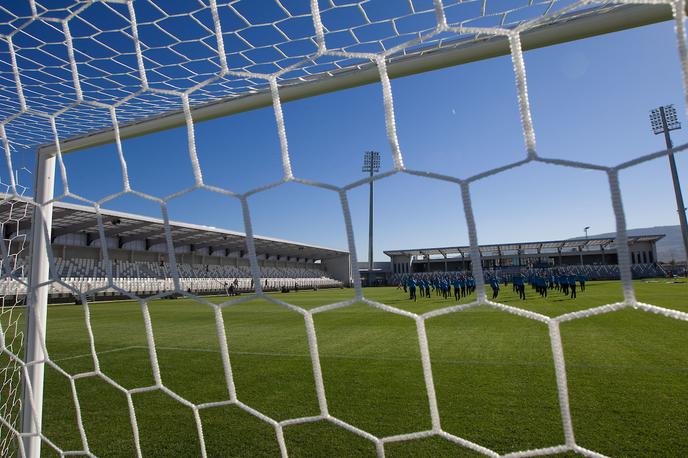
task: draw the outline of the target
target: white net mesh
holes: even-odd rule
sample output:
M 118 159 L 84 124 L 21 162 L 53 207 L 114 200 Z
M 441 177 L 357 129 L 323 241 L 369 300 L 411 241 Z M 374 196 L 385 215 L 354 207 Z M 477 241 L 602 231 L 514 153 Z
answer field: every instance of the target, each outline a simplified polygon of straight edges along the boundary
M 0 331 L 3 347 L 11 353 L 18 356 L 22 355 L 24 328 L 22 312 L 25 301 L 27 270 L 24 264 L 28 249 L 27 238 L 25 232 L 30 219 L 31 207 L 28 203 L 4 198 L 0 203 L 3 214 L 8 215 L 0 224 L 3 236 L 2 255 L 2 275 L 0 281 Z M 12 428 L 19 428 L 19 416 L 21 405 L 21 373 L 22 367 L 19 360 L 3 356 L 0 371 L 0 417 L 4 420 L 0 425 L 0 456 L 12 456 L 17 454 L 16 438 L 12 433 Z M 27 190 L 19 185 L 18 192 L 22 195 Z M 3 185 L 4 189 L 8 191 L 8 186 Z
M 577 445 L 571 418 L 560 323 L 630 307 L 687 321 L 688 314 L 637 302 L 632 284 L 624 214 L 618 179 L 619 171 L 667 154 L 661 150 L 612 167 L 539 157 L 529 103 L 521 38 L 531 31 L 634 11 L 639 3 L 661 5 L 659 17 L 672 10 L 685 82 L 687 66 L 684 1 L 608 2 L 546 0 L 510 3 L 489 0 L 319 1 L 274 0 L 258 11 L 247 1 L 220 2 L 213 0 L 166 2 L 113 0 L 105 1 L 16 2 L 0 7 L 2 18 L 0 136 L 3 141 L 10 179 L 8 204 L 26 209 L 36 202 L 41 208 L 66 198 L 78 199 L 96 209 L 128 192 L 162 206 L 173 290 L 154 295 L 152 299 L 186 291 L 181 284 L 167 217 L 167 205 L 171 201 L 198 188 L 239 199 L 242 207 L 254 294 L 219 305 L 195 298 L 213 309 L 228 395 L 224 401 L 200 404 L 189 401 L 163 384 L 148 303 L 141 300 L 153 385 L 126 389 L 101 369 L 85 291 L 63 282 L 52 268 L 53 280 L 85 300 L 85 321 L 94 371 L 69 375 L 44 347 L 45 364 L 69 380 L 81 441 L 80 453 L 92 454 L 82 420 L 76 380 L 92 377 L 103 381 L 125 396 L 137 455 L 142 456 L 137 415 L 131 396 L 156 389 L 192 410 L 202 457 L 207 454 L 201 412 L 215 406 L 234 405 L 272 427 L 282 455 L 288 455 L 283 428 L 324 419 L 374 443 L 380 457 L 388 443 L 437 436 L 491 457 L 498 453 L 444 430 L 435 392 L 426 328 L 428 319 L 485 305 L 548 325 L 565 443 L 516 453 L 510 456 L 533 456 L 572 451 L 591 457 L 600 454 Z M 393 174 L 405 173 L 453 183 L 460 187 L 469 234 L 473 272 L 477 285 L 476 301 L 418 314 L 372 301 L 364 297 L 357 269 L 353 268 L 354 299 L 306 310 L 265 294 L 256 252 L 248 197 L 291 181 L 336 192 L 342 205 L 352 266 L 358 266 L 347 192 L 370 181 L 363 179 L 343 187 L 301 179 L 292 169 L 287 134 L 281 107 L 281 90 L 322 81 L 346 81 L 351 75 L 373 71 L 379 80 L 384 100 L 386 128 L 395 169 L 372 178 L 379 181 Z M 553 318 L 531 311 L 487 300 L 471 201 L 471 183 L 532 161 L 597 171 L 608 176 L 617 231 L 618 257 L 624 295 L 624 301 Z M 464 179 L 406 168 L 396 131 L 393 98 L 388 68 L 401 62 L 420 62 L 423 57 L 492 42 L 507 43 L 512 58 L 525 146 L 523 160 Z M 431 422 L 429 430 L 380 438 L 330 414 L 321 366 L 314 315 L 360 303 L 415 320 Z M 277 421 L 244 403 L 235 385 L 221 309 L 257 297 L 287 308 L 303 316 L 320 415 Z M 230 102 L 239 104 L 254 97 L 267 99 L 273 105 L 279 136 L 284 179 L 241 194 L 205 184 L 195 148 L 193 110 Z M 188 131 L 188 152 L 196 185 L 162 199 L 139 192 L 130 185 L 120 131 L 152 124 L 174 112 Z M 70 177 L 61 157 L 73 136 L 88 138 L 101 129 L 116 143 L 123 179 L 122 190 L 95 203 L 69 190 Z M 15 311 L 21 286 L 4 292 L 2 312 L 2 352 L 10 362 L 2 370 L 1 455 L 26 453 L 17 422 L 19 408 L 17 372 L 42 361 L 23 361 L 19 315 Z M 12 160 L 16 149 L 43 144 L 56 156 L 64 194 L 45 203 L 23 198 L 14 180 Z M 17 273 L 19 248 L 4 252 L 3 281 L 15 282 L 27 275 Z M 66 453 L 39 429 L 32 435 L 60 454 Z M 40 424 L 35 406 L 28 406 L 29 423 Z M 113 285 L 112 268 L 105 267 L 109 286 Z M 107 247 L 103 247 L 105 266 L 110 266 Z M 99 234 L 106 232 L 98 212 Z M 53 254 L 49 251 L 50 266 L 56 265 Z M 38 322 L 37 330 L 45 330 L 46 323 Z

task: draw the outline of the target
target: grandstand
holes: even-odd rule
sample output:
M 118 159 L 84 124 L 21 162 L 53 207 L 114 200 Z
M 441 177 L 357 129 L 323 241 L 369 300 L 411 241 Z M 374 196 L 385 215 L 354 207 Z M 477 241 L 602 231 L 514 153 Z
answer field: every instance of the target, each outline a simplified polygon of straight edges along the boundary
M 619 279 L 620 277 L 615 239 L 611 237 L 544 241 L 481 245 L 478 247 L 483 269 L 508 273 L 520 272 L 524 273 L 533 270 L 554 268 L 575 274 L 585 275 L 591 279 Z M 391 258 L 388 283 L 395 283 L 406 275 L 439 272 L 462 272 L 471 271 L 470 246 L 450 247 L 394 250 L 388 250 L 384 253 Z M 627 238 L 631 259 L 631 270 L 634 278 L 642 278 L 664 276 L 664 272 L 657 262 L 656 243 L 665 235 L 646 235 Z
M 144 297 L 175 290 L 173 270 L 162 220 L 101 209 L 97 215 L 92 207 L 57 202 L 54 207 L 51 241 L 52 252 L 50 301 L 55 302 L 70 301 L 86 293 L 92 300 L 114 299 L 132 294 Z M 181 290 L 196 294 L 224 294 L 236 280 L 237 292 L 253 291 L 254 287 L 247 251 L 246 234 L 210 227 L 169 221 L 170 234 L 175 256 L 174 268 L 178 271 Z M 274 290 L 298 288 L 324 288 L 350 285 L 349 252 L 254 235 L 254 242 L 264 290 Z M 0 207 L 3 235 L 9 256 L 16 256 L 14 278 L 4 278 L 0 284 L 0 295 L 24 295 L 26 291 L 27 253 L 19 252 L 17 241 L 25 238 L 31 223 L 31 217 L 18 219 L 18 215 L 31 215 L 26 203 L 6 197 Z M 99 217 L 103 223 L 104 230 L 101 238 L 98 226 Z

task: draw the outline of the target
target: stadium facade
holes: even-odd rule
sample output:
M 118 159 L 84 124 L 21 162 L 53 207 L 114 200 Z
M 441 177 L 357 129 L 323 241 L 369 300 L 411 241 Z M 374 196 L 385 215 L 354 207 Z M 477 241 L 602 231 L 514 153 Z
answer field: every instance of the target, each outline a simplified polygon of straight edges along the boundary
M 618 265 L 617 251 L 614 238 L 605 237 L 600 238 L 576 239 L 479 245 L 479 249 L 483 268 L 488 269 L 498 269 L 537 268 L 591 265 Z M 390 274 L 465 271 L 471 269 L 470 246 L 447 247 L 391 250 L 383 251 L 390 259 Z M 631 254 L 632 264 L 655 264 L 657 260 L 656 242 L 665 235 L 646 235 L 627 238 Z
M 177 272 L 182 290 L 194 293 L 223 292 L 237 278 L 239 291 L 254 289 L 245 234 L 212 227 L 169 221 L 166 229 L 164 220 L 102 209 L 97 212 L 93 207 L 58 202 L 54 204 L 51 230 L 51 278 L 56 281 L 51 287 L 51 299 L 70 298 L 77 292 L 99 290 L 96 298 L 109 298 L 118 290 L 142 296 L 152 295 L 175 288 L 168 244 L 172 244 Z M 282 287 L 320 287 L 347 286 L 351 284 L 350 256 L 347 251 L 267 237 L 254 236 L 253 240 L 264 289 L 278 289 Z M 6 196 L 0 203 L 0 218 L 6 251 L 12 261 L 12 277 L 21 280 L 26 278 L 33 207 L 20 200 Z M 4 294 L 17 287 L 17 281 L 5 282 L 0 288 Z

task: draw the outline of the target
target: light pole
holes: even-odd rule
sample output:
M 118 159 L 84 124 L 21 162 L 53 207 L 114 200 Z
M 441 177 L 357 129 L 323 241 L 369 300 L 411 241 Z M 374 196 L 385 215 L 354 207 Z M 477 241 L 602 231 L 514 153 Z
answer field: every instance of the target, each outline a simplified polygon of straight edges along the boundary
M 373 262 L 373 180 L 371 179 L 369 186 L 369 235 L 368 258 L 368 286 L 372 286 L 374 277 L 373 268 L 374 263 Z M 364 153 L 364 157 L 362 169 L 363 172 L 369 173 L 370 177 L 372 178 L 374 174 L 380 170 L 380 152 L 368 151 Z
M 590 228 L 590 226 L 586 226 L 585 228 L 584 226 L 585 238 L 587 241 L 588 239 L 588 231 Z
M 669 131 L 681 129 L 681 125 L 678 119 L 676 111 L 673 105 L 667 105 L 651 110 L 650 119 L 653 132 L 656 135 L 663 133 L 665 138 L 666 146 L 669 151 L 673 146 Z M 674 156 L 673 152 L 669 152 L 669 161 L 673 182 L 683 241 L 686 258 L 688 264 L 688 223 L 686 219 L 686 211 L 683 199 Z

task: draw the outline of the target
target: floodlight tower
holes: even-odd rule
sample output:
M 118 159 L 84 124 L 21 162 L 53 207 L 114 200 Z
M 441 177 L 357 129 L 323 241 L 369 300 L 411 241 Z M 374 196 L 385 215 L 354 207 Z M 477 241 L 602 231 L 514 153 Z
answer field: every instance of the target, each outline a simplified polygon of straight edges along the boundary
M 678 119 L 675 107 L 672 105 L 667 105 L 651 110 L 650 115 L 651 126 L 654 134 L 657 135 L 663 132 L 667 149 L 671 150 L 673 146 L 669 131 L 681 129 L 681 125 Z M 688 264 L 688 223 L 686 219 L 686 209 L 684 203 L 673 152 L 669 152 L 669 161 L 673 182 L 676 200 L 684 246 L 685 257 Z
M 373 182 L 372 178 L 375 172 L 379 172 L 380 166 L 380 152 L 368 151 L 364 153 L 364 157 L 362 169 L 363 172 L 369 173 L 371 180 L 369 186 L 369 235 L 368 258 L 368 286 L 372 286 L 374 277 L 373 270 L 373 188 Z

